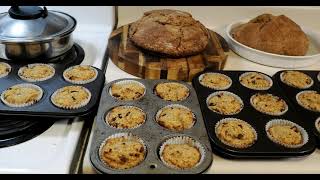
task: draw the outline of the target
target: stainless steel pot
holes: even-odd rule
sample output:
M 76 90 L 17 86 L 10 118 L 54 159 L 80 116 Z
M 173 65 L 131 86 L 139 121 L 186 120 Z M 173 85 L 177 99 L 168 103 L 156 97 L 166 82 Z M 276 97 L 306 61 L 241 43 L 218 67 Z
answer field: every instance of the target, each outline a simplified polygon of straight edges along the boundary
M 12 6 L 7 13 L 0 13 L 0 58 L 10 60 L 42 60 L 44 61 L 61 55 L 71 49 L 74 43 L 72 37 L 72 33 L 75 29 L 77 22 L 73 17 L 65 13 L 54 11 L 48 11 L 46 7 L 42 8 L 35 6 Z

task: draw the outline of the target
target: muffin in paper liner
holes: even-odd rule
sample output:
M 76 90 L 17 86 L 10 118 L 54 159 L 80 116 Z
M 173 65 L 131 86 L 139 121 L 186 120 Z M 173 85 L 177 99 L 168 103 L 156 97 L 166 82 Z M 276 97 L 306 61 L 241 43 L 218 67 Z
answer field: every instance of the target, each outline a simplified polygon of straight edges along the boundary
M 72 109 L 77 109 L 85 106 L 90 102 L 91 98 L 91 92 L 86 88 L 82 86 L 74 86 L 70 85 L 72 86 L 65 86 L 61 88 L 56 90 L 51 96 L 51 98 L 50 98 L 52 103 L 56 106 L 60 108 L 69 110 Z M 76 87 L 80 89 L 85 91 L 86 92 L 88 96 L 85 100 L 81 102 L 77 105 L 62 105 L 56 102 L 55 102 L 54 98 L 67 88 L 71 88 L 69 87 Z
M 196 119 L 195 115 L 190 108 L 187 107 L 179 104 L 171 104 L 163 107 L 159 110 L 158 111 L 156 114 L 156 118 L 155 119 L 158 124 L 162 127 L 172 131 L 183 131 L 189 129 L 191 129 L 194 125 L 196 121 Z M 171 129 L 167 127 L 165 127 L 159 124 L 159 117 L 162 112 L 165 108 L 172 108 L 170 107 L 176 108 L 180 108 L 185 109 L 191 112 L 192 114 L 193 119 L 193 123 L 189 125 L 191 126 L 188 127 L 183 129 L 184 130 L 179 130 Z
M 217 122 L 215 126 L 215 133 L 218 139 L 223 143 L 231 147 L 242 149 L 250 147 L 255 144 L 258 138 L 258 135 L 255 129 L 248 123 L 247 122 L 240 119 L 234 118 L 224 118 Z M 248 126 L 252 131 L 251 131 L 254 135 L 254 137 L 251 143 L 250 144 L 246 144 L 238 145 L 230 143 L 226 141 L 222 138 L 218 136 L 218 128 L 221 124 L 226 122 L 230 122 L 231 121 L 236 121 L 244 124 Z
M 182 135 L 180 136 L 176 136 L 168 139 L 162 143 L 159 149 L 159 155 L 160 159 L 166 166 L 170 168 L 182 170 L 186 170 L 197 167 L 197 166 L 201 164 L 207 155 L 204 146 L 199 142 L 190 137 Z M 183 144 L 187 144 L 197 149 L 200 155 L 200 158 L 198 162 L 192 167 L 178 167 L 178 166 L 166 161 L 163 156 L 163 153 L 165 149 L 166 145 L 172 145 L 170 144 L 178 145 Z
M 275 143 L 283 146 L 289 148 L 299 148 L 306 144 L 309 140 L 309 138 L 308 134 L 304 128 L 299 125 L 288 120 L 282 119 L 272 119 L 274 120 L 270 120 L 265 126 L 265 130 L 268 137 L 271 141 Z M 299 144 L 294 144 L 296 145 L 291 144 L 287 144 L 276 139 L 270 134 L 269 129 L 275 125 L 280 125 L 284 126 L 288 125 L 291 126 L 295 126 L 300 133 L 302 137 L 302 142 Z
M 123 80 L 116 82 L 112 84 L 109 88 L 109 93 L 110 95 L 118 100 L 125 101 L 135 101 L 141 99 L 143 96 L 144 98 L 145 92 L 146 94 L 146 89 L 145 85 L 137 81 L 133 80 Z M 112 86 L 115 85 L 125 85 L 132 84 L 130 83 L 140 86 L 144 89 L 143 93 L 138 97 L 135 99 L 125 100 L 127 99 L 121 99 L 121 95 L 118 97 L 113 94 L 112 90 Z
M 203 86 L 207 87 L 211 89 L 218 90 L 225 90 L 231 87 L 232 83 L 232 79 L 228 76 L 224 74 L 220 73 L 210 72 L 206 72 L 208 73 L 201 74 L 198 79 L 200 84 Z M 229 81 L 228 85 L 221 87 L 210 87 L 207 85 L 203 83 L 202 82 L 203 79 L 205 75 L 208 75 L 206 74 L 213 75 L 219 75 L 223 77 L 227 80 Z
M 215 92 L 209 95 L 206 100 L 207 107 L 212 111 L 219 114 L 226 115 L 233 115 L 237 114 L 241 112 L 244 106 L 244 104 L 241 98 L 237 95 L 228 91 L 219 91 Z M 237 99 L 240 105 L 240 108 L 236 111 L 231 113 L 223 112 L 219 112 L 214 110 L 210 108 L 210 103 L 209 101 L 212 97 L 220 95 L 220 94 L 224 94 L 232 96 L 236 99 Z
M 178 82 L 173 81 L 169 82 L 171 81 L 167 82 L 161 82 L 155 85 L 154 90 L 153 90 L 155 95 L 156 95 L 163 100 L 173 102 L 177 102 L 186 100 L 190 95 L 190 90 L 187 86 L 183 84 Z M 160 85 L 166 85 L 164 84 L 169 84 L 173 85 L 172 84 L 181 86 L 181 87 L 187 91 L 187 93 L 183 98 L 179 99 L 178 98 L 174 100 L 171 98 L 161 97 L 161 96 L 157 90 L 157 87 Z M 177 93 L 175 94 L 179 94 L 181 93 Z
M 22 79 L 28 82 L 38 82 L 47 80 L 51 78 L 55 75 L 55 70 L 51 65 L 40 63 L 36 63 L 32 64 L 29 64 L 20 68 L 18 71 L 18 76 Z M 51 70 L 52 72 L 49 76 L 41 78 L 35 79 L 28 77 L 23 76 L 23 72 L 25 69 L 34 67 L 36 66 L 44 66 Z
M 105 117 L 104 122 L 109 126 L 116 129 L 135 129 L 139 127 L 145 123 L 146 119 L 146 114 L 141 108 L 134 106 L 121 105 L 119 106 L 114 107 L 109 110 L 108 111 Z M 122 127 L 116 127 L 112 125 L 108 122 L 108 117 L 109 117 L 112 110 L 116 108 L 118 108 L 119 107 L 128 108 L 132 108 L 136 109 L 140 111 L 144 114 L 144 118 L 142 123 L 138 124 L 135 126 L 126 128 Z
M 131 133 L 126 133 L 126 132 L 124 133 L 118 133 L 108 136 L 100 145 L 98 154 L 99 158 L 103 164 L 107 167 L 112 168 L 110 169 L 124 170 L 133 168 L 140 165 L 145 159 L 147 155 L 147 147 L 142 139 L 136 135 L 135 135 Z M 108 163 L 103 160 L 103 149 L 109 139 L 118 138 L 122 138 L 120 137 L 124 137 L 129 139 L 136 140 L 140 143 L 141 143 L 144 149 L 143 152 L 143 160 L 134 166 L 132 167 L 123 169 L 119 168 L 111 167 Z
M 304 74 L 311 80 L 311 83 L 310 84 L 306 86 L 301 88 L 297 87 L 290 83 L 285 81 L 284 77 L 284 73 L 288 71 L 283 71 L 285 72 L 281 72 L 280 77 L 281 82 L 291 87 L 299 89 L 307 89 L 311 87 L 312 85 L 313 87 L 314 82 L 312 78 L 308 75 L 302 72 L 299 72 Z M 300 71 L 296 71 L 298 72 Z
M 3 66 L 4 66 L 5 70 L 4 68 L 4 73 L 3 71 L 1 75 L 0 73 L 0 78 L 2 78 L 6 76 L 11 72 L 12 68 L 9 64 L 2 62 L 0 62 L 0 65 Z M 1 71 L 0 72 L 2 71 L 0 68 Z
M 296 94 L 296 100 L 299 105 L 305 109 L 315 112 L 320 112 L 320 111 L 318 111 L 314 109 L 312 109 L 303 104 L 299 98 L 299 96 L 303 94 L 304 93 L 315 93 L 320 94 L 316 91 L 312 90 L 304 90 L 306 91 L 302 91 Z
M 250 103 L 253 108 L 258 111 L 265 114 L 275 116 L 280 116 L 284 114 L 288 111 L 289 108 L 287 103 L 281 98 L 272 94 L 266 93 L 257 93 L 253 95 L 252 95 L 250 99 Z M 270 112 L 264 111 L 256 106 L 253 101 L 255 100 L 253 99 L 260 95 L 269 95 L 276 98 L 281 99 L 284 103 L 285 109 L 282 111 L 278 113 L 272 112 Z
M 247 88 L 254 90 L 266 90 L 270 89 L 273 85 L 273 80 L 268 76 L 262 73 L 258 72 L 246 72 L 242 74 L 239 77 L 239 81 L 241 85 Z M 251 74 L 258 74 L 264 77 L 265 80 L 269 81 L 269 85 L 268 87 L 260 88 L 255 87 L 251 87 L 245 84 L 241 81 L 243 77 L 244 79 L 244 77 L 249 75 Z
M 315 122 L 315 126 L 319 133 L 320 133 L 320 117 L 318 117 L 318 118 Z
M 24 107 L 32 105 L 38 102 L 42 98 L 43 94 L 43 89 L 38 86 L 33 84 L 25 83 L 21 83 L 23 84 L 18 84 L 10 87 L 6 90 L 2 92 L 1 97 L 2 102 L 8 106 L 11 107 Z M 13 88 L 18 88 L 16 87 L 27 88 L 31 88 L 37 90 L 39 92 L 38 95 L 33 101 L 20 104 L 14 104 L 7 101 L 5 97 L 5 93 L 9 91 Z
M 72 83 L 73 84 L 85 84 L 95 81 L 98 75 L 98 71 L 93 67 L 89 65 L 75 65 L 70 67 L 65 70 L 64 70 L 63 74 L 63 78 L 68 82 Z M 95 73 L 94 77 L 91 78 L 86 80 L 71 80 L 71 79 L 67 77 L 67 73 L 71 70 L 75 68 L 79 68 L 77 67 L 87 67 Z

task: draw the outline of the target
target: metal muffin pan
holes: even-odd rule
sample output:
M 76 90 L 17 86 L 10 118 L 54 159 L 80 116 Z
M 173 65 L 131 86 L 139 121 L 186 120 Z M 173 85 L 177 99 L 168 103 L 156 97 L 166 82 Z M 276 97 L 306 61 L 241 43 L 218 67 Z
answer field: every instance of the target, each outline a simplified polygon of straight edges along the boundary
M 47 80 L 38 82 L 28 82 L 22 79 L 18 76 L 18 72 L 19 68 L 24 66 L 28 64 L 33 64 L 29 60 L 28 62 L 0 60 L 0 62 L 5 62 L 11 66 L 11 72 L 7 76 L 0 78 L 0 94 L 8 88 L 14 85 L 24 83 L 29 83 L 37 85 L 42 88 L 43 92 L 43 96 L 39 101 L 34 104 L 29 106 L 16 108 L 7 106 L 1 100 L 0 107 L 0 115 L 5 115 L 26 116 L 31 116 L 59 118 L 69 118 L 83 116 L 87 115 L 93 112 L 96 108 L 97 103 L 100 98 L 100 93 L 103 87 L 105 79 L 104 72 L 94 67 L 98 71 L 98 75 L 95 81 L 87 84 L 76 86 L 82 86 L 88 89 L 91 93 L 91 99 L 89 103 L 85 106 L 77 109 L 72 110 L 68 110 L 56 107 L 50 100 L 51 96 L 56 90 L 65 86 L 76 85 L 65 81 L 62 74 L 64 70 L 73 65 L 79 64 L 84 58 L 84 53 L 82 48 L 77 45 L 74 52 L 69 52 L 72 53 L 77 53 L 77 56 L 72 56 L 72 54 L 69 54 L 62 59 L 58 62 L 54 63 L 46 63 L 55 67 L 55 75 L 51 78 Z
M 102 93 L 95 126 L 93 138 L 90 151 L 90 159 L 93 166 L 98 172 L 112 174 L 116 173 L 134 174 L 132 173 L 143 174 L 149 173 L 150 174 L 185 173 L 189 174 L 194 173 L 200 173 L 209 168 L 212 162 L 212 156 L 210 144 L 207 134 L 196 94 L 192 86 L 184 82 L 165 80 L 153 80 L 131 79 L 121 79 L 109 83 L 105 86 Z M 124 132 L 128 132 L 141 138 L 147 147 L 147 153 L 144 161 L 137 166 L 129 169 L 121 170 L 113 169 L 105 165 L 99 157 L 99 148 L 105 139 L 111 135 Z M 205 156 L 206 156 L 201 164 L 191 169 L 181 170 L 170 168 L 164 165 L 158 154 L 160 146 L 166 139 L 177 136 L 188 136 L 201 143 L 205 149 Z M 179 104 L 190 108 L 196 117 L 196 122 L 192 128 L 180 132 L 176 132 L 166 129 L 158 124 L 155 119 L 159 109 L 170 104 Z M 111 109 L 121 105 L 135 106 L 142 109 L 146 114 L 146 121 L 140 126 L 134 129 L 118 129 L 108 126 L 105 120 L 106 113 Z M 146 92 L 144 96 L 138 100 L 128 101 L 124 101 L 118 100 L 110 95 L 109 90 L 112 84 L 124 80 L 133 80 L 141 83 L 146 87 Z M 154 89 L 157 84 L 165 82 L 178 82 L 188 87 L 190 94 L 185 100 L 172 102 L 163 100 L 154 93 Z
M 315 150 L 315 140 L 311 130 L 305 121 L 297 116 L 295 112 L 295 108 L 283 93 L 279 87 L 274 83 L 270 89 L 266 90 L 255 90 L 244 87 L 239 81 L 239 76 L 246 72 L 257 72 L 255 71 L 217 71 L 205 70 L 205 71 L 197 74 L 192 81 L 194 87 L 197 93 L 201 109 L 213 150 L 214 150 L 221 155 L 228 158 L 281 158 L 307 155 L 311 153 Z M 237 95 L 242 99 L 244 106 L 242 110 L 238 114 L 232 115 L 221 115 L 210 110 L 207 106 L 206 99 L 212 93 L 218 91 L 202 86 L 199 82 L 199 76 L 207 72 L 214 72 L 223 74 L 228 76 L 232 79 L 232 83 L 231 87 L 225 90 L 233 93 Z M 215 126 L 217 122 L 225 118 L 237 118 L 247 122 L 257 131 L 257 140 L 251 147 L 240 149 L 228 146 L 221 142 L 215 133 Z M 273 119 L 285 119 L 294 122 L 306 129 L 310 140 L 300 148 L 287 148 L 271 141 L 267 136 L 265 129 L 266 123 Z M 250 97 L 257 93 L 270 93 L 279 97 L 286 101 L 288 106 L 288 110 L 285 114 L 278 116 L 267 115 L 256 110 L 250 105 Z
M 300 89 L 292 87 L 282 82 L 280 78 L 280 74 L 285 71 L 280 71 L 273 75 L 274 80 L 282 90 L 295 107 L 297 111 L 303 119 L 313 130 L 315 135 L 316 135 L 318 143 L 318 147 L 320 147 L 320 132 L 316 129 L 315 125 L 315 121 L 320 117 L 320 112 L 316 112 L 314 111 L 308 110 L 299 105 L 296 99 L 296 95 L 300 92 L 307 90 L 311 90 L 315 91 L 320 92 L 320 81 L 319 77 L 320 71 L 297 70 L 294 71 L 297 71 L 302 72 L 310 76 L 313 80 L 313 84 L 311 87 L 304 89 Z

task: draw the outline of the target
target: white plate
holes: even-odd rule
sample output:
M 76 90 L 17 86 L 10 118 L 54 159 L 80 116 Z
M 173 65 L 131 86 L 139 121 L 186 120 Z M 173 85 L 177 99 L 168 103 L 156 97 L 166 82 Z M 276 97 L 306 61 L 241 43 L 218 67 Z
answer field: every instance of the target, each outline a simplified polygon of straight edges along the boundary
M 280 55 L 266 52 L 251 48 L 238 42 L 234 39 L 230 33 L 233 28 L 245 23 L 249 22 L 249 19 L 245 19 L 247 20 L 238 21 L 231 24 L 227 26 L 226 31 L 227 38 L 226 39 L 231 49 L 236 53 L 244 58 L 257 63 L 269 66 L 284 68 L 297 68 L 309 66 L 316 63 L 320 60 L 320 33 L 316 32 L 304 27 L 301 28 L 306 34 L 309 38 L 310 42 L 309 48 L 307 54 L 304 56 L 292 56 Z

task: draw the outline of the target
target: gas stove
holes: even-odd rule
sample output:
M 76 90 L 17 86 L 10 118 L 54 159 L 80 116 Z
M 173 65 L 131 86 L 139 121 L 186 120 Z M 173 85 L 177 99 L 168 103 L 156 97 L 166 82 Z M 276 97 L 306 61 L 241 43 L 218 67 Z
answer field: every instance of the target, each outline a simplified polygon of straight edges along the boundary
M 54 121 L 49 119 L 44 120 L 39 118 L 27 118 L 19 119 L 10 116 L 1 120 L 0 125 L 0 173 L 75 173 L 77 170 L 77 165 L 85 144 L 87 135 L 91 127 L 92 119 L 84 119 L 80 118 L 70 119 L 55 119 Z M 114 7 L 46 7 L 51 10 L 56 10 L 68 13 L 77 19 L 78 23 L 77 27 L 73 34 L 74 41 L 77 45 L 72 49 L 80 48 L 84 50 L 84 57 L 83 61 L 74 61 L 69 63 L 91 65 L 103 69 L 105 65 L 104 59 L 108 36 L 111 32 L 114 25 Z M 0 12 L 5 12 L 10 7 L 0 7 Z M 55 59 L 49 63 L 59 63 L 60 59 Z M 90 14 L 90 18 L 86 17 L 86 14 Z

